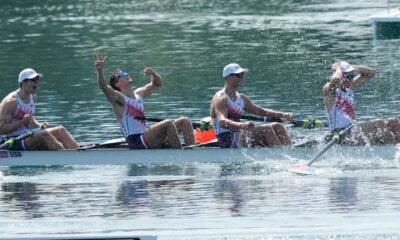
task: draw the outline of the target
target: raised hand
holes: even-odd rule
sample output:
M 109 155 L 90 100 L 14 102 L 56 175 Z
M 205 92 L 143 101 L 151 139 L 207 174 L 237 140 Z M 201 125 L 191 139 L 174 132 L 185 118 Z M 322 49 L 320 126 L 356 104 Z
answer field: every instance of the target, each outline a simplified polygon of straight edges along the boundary
M 105 64 L 105 59 L 106 61 L 107 56 L 104 56 L 102 59 L 99 53 L 96 53 L 95 56 L 95 64 L 97 71 L 102 71 Z
M 146 76 L 150 75 L 154 75 L 155 73 L 155 71 L 150 67 L 146 67 L 144 70 L 144 75 Z

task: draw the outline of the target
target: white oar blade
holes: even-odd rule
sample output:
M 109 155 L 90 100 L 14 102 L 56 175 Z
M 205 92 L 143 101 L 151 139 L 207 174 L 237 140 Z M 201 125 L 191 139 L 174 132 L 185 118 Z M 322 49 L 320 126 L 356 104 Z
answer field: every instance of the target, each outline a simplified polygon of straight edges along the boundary
M 316 169 L 312 167 L 307 165 L 308 164 L 300 164 L 288 170 L 290 172 L 301 175 L 312 175 L 316 174 Z

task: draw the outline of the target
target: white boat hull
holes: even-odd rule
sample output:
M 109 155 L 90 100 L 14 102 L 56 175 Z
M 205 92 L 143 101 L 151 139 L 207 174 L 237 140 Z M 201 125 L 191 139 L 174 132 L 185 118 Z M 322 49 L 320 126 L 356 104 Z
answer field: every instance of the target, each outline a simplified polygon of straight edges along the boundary
M 109 165 L 132 164 L 157 164 L 206 163 L 240 162 L 253 161 L 299 159 L 307 161 L 324 145 L 311 147 L 297 148 L 250 148 L 232 149 L 210 148 L 176 149 L 134 150 L 130 150 L 123 148 L 75 150 L 47 151 L 16 151 L 0 150 L 0 166 L 39 166 L 62 165 L 90 165 L 94 164 Z M 370 159 L 376 157 L 380 159 L 394 159 L 398 155 L 396 146 L 358 147 L 345 146 L 335 145 L 324 154 L 321 158 L 331 158 L 337 156 L 364 159 Z

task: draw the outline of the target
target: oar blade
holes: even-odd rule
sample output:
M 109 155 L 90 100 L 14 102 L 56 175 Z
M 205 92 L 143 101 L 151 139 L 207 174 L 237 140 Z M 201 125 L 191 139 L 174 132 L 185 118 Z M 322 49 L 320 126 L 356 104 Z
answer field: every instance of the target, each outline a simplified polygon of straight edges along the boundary
M 317 173 L 316 168 L 309 166 L 306 164 L 302 164 L 295 166 L 287 171 L 294 173 L 300 175 L 315 175 Z

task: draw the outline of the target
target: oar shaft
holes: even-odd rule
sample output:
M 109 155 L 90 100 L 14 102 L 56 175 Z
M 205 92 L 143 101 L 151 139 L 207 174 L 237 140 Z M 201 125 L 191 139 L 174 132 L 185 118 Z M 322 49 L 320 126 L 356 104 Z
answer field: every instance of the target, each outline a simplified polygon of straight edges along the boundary
M 166 120 L 166 119 L 157 118 L 153 117 L 145 117 L 144 120 L 151 122 L 160 122 Z M 200 125 L 202 124 L 193 122 L 192 124 L 193 128 L 199 128 L 202 126 Z
M 294 125 L 294 127 L 314 128 L 326 127 L 329 126 L 325 123 L 320 122 L 322 121 L 316 120 L 307 120 L 309 119 L 303 120 L 299 120 L 285 121 L 279 118 L 260 117 L 256 116 L 242 115 L 241 118 L 242 119 L 257 121 L 268 122 L 277 122 L 284 123 L 286 122 Z
M 319 151 L 310 161 L 307 165 L 307 166 L 311 166 L 312 163 L 317 159 L 324 153 L 332 146 L 336 143 L 339 143 L 341 138 L 355 125 L 350 125 L 345 129 L 334 135 L 330 141 L 326 144 L 324 148 Z
M 316 160 L 324 153 L 333 145 L 336 143 L 336 139 L 333 138 L 330 142 L 328 142 L 326 146 L 317 153 L 307 164 L 307 166 L 311 166 L 312 163 Z
M 293 124 L 294 127 L 299 127 L 310 128 L 310 129 L 314 128 L 327 127 L 328 125 L 318 120 L 307 120 L 309 119 L 303 120 L 299 120 L 285 121 L 279 118 L 260 117 L 256 116 L 247 115 L 243 115 L 242 114 L 241 119 L 256 121 L 267 122 L 265 123 L 275 122 Z M 160 122 L 166 119 L 151 117 L 146 117 L 144 118 L 139 118 L 142 120 L 146 120 L 150 122 Z M 195 122 L 192 123 L 192 124 L 194 128 L 201 128 L 201 123 Z

